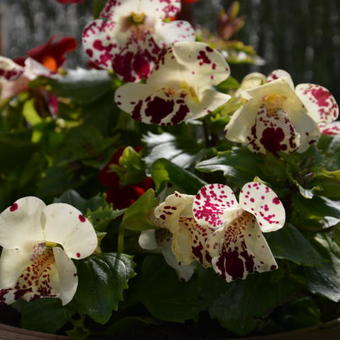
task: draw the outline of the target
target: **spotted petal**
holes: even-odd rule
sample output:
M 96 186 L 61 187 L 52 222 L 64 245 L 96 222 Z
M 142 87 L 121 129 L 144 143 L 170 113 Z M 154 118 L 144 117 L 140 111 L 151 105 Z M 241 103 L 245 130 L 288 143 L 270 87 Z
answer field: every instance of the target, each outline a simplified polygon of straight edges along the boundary
M 285 111 L 281 109 L 272 114 L 268 112 L 265 106 L 261 106 L 257 114 L 256 121 L 250 132 L 250 134 L 247 138 L 249 149 L 255 152 L 264 153 L 267 151 L 274 153 L 280 152 L 292 152 L 298 149 L 300 145 L 300 137 Z
M 167 45 L 169 45 L 180 42 L 185 41 L 195 41 L 195 32 L 193 28 L 189 22 L 180 20 L 169 22 L 159 22 L 159 25 L 155 28 L 156 40 L 161 41 Z
M 170 17 L 174 17 L 180 9 L 181 5 L 180 0 L 169 0 L 165 1 L 159 0 L 109 0 L 104 7 L 100 15 L 100 17 L 104 18 L 121 17 L 125 15 L 128 15 L 132 12 L 139 13 L 143 13 L 147 15 L 156 17 L 162 19 Z
M 211 267 L 211 257 L 209 249 L 207 246 L 208 237 L 214 232 L 210 229 L 202 226 L 197 223 L 194 218 L 182 218 L 182 223 L 183 227 L 187 229 L 191 233 L 191 238 L 190 243 L 192 255 L 199 263 L 205 267 Z
M 82 35 L 84 49 L 87 54 L 92 62 L 98 66 L 105 69 L 112 70 L 112 61 L 115 54 L 118 53 L 119 49 L 117 42 L 114 36 L 116 31 L 118 33 L 117 23 L 110 20 L 105 20 L 100 19 L 90 22 L 84 29 Z
M 209 227 L 213 229 L 219 228 L 230 222 L 232 220 L 240 213 L 240 209 L 235 196 L 230 187 L 220 184 L 210 184 L 201 188 L 195 198 L 192 209 L 193 209 L 193 214 L 198 224 L 204 227 Z
M 242 97 L 249 101 L 246 104 L 235 112 L 226 128 L 226 138 L 232 141 L 248 144 L 250 149 L 257 152 L 265 153 L 267 149 L 272 152 L 283 151 L 287 152 L 296 150 L 303 153 L 310 145 L 318 140 L 319 132 L 317 125 L 308 114 L 301 101 L 286 81 L 282 79 L 278 79 L 261 86 L 245 91 L 241 93 Z M 268 110 L 265 106 L 265 99 L 269 97 L 269 107 L 270 107 L 270 97 L 283 101 L 273 110 Z M 275 143 L 267 142 L 274 137 Z
M 282 79 L 287 82 L 288 85 L 293 89 L 294 89 L 294 84 L 292 79 L 289 73 L 283 70 L 279 69 L 273 71 L 268 75 L 267 80 L 269 82 L 279 79 Z
M 275 231 L 283 227 L 285 220 L 285 210 L 280 200 L 272 189 L 261 183 L 255 182 L 251 182 L 244 185 L 240 193 L 239 200 L 240 205 L 242 208 L 255 216 L 258 224 L 263 232 L 268 232 Z
M 4 80 L 11 81 L 18 79 L 23 73 L 25 68 L 17 64 L 10 59 L 5 57 L 0 56 L 0 80 Z
M 238 279 L 245 279 L 249 273 L 258 272 L 265 272 L 271 270 L 277 269 L 277 265 L 264 237 L 258 227 L 253 216 L 247 213 L 244 213 L 233 221 L 230 225 L 214 232 L 208 241 L 210 251 L 212 255 L 212 266 L 217 273 L 228 282 Z
M 16 249 L 14 248 L 22 249 L 33 242 L 44 240 L 42 229 L 41 220 L 42 213 L 46 206 L 43 201 L 35 197 L 25 197 L 18 200 L 0 214 L 0 245 L 5 248 L 10 249 Z
M 187 103 L 181 96 L 181 91 L 170 91 L 166 88 L 160 89 L 156 89 L 152 86 L 145 84 L 136 84 L 128 83 L 117 89 L 115 97 L 116 104 L 124 111 L 131 114 L 132 118 L 133 118 L 147 124 L 168 125 L 175 125 L 181 123 L 190 116 L 190 111 Z
M 333 135 L 340 135 L 340 122 L 337 122 L 339 121 L 328 124 L 323 124 L 321 123 L 319 124 L 320 132 L 323 134 L 335 136 Z
M 192 210 L 191 212 L 193 201 L 195 196 L 182 194 L 176 192 L 173 194 L 168 196 L 165 201 L 155 208 L 154 213 L 155 221 L 158 226 L 162 228 L 166 228 L 173 234 L 179 231 L 180 229 L 179 221 L 180 217 L 192 217 Z
M 325 88 L 319 85 L 313 84 L 299 84 L 296 88 L 296 92 L 299 97 L 306 107 L 308 112 L 314 120 L 318 123 L 330 123 L 337 119 L 339 115 L 339 107 L 335 99 L 331 93 Z
M 200 90 L 203 90 L 211 86 L 216 85 L 228 78 L 230 74 L 230 69 L 228 64 L 222 54 L 216 50 L 203 43 L 195 42 L 181 42 L 173 45 L 173 52 L 177 61 L 183 68 L 183 79 L 194 87 L 196 93 L 200 94 Z
M 57 203 L 47 206 L 45 210 L 44 210 L 45 224 L 44 232 L 46 241 L 61 244 L 65 252 L 70 258 L 81 259 L 86 257 L 92 254 L 97 246 L 97 237 L 92 225 L 82 214 L 79 210 L 70 205 L 62 203 Z

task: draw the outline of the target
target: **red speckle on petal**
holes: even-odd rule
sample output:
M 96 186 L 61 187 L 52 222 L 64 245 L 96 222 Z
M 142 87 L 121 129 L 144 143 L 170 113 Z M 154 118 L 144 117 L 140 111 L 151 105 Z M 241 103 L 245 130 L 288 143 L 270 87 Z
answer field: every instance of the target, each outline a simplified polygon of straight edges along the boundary
M 10 207 L 10 211 L 13 212 L 17 210 L 18 208 L 18 204 L 16 203 L 12 204 Z
M 78 217 L 80 221 L 80 222 L 84 223 L 86 220 L 86 219 L 83 215 L 79 215 Z
M 78 258 L 82 255 L 79 253 L 80 252 L 76 253 L 76 257 L 78 257 Z
M 280 204 L 280 201 L 278 197 L 274 197 L 276 198 L 273 198 L 272 202 L 277 205 Z

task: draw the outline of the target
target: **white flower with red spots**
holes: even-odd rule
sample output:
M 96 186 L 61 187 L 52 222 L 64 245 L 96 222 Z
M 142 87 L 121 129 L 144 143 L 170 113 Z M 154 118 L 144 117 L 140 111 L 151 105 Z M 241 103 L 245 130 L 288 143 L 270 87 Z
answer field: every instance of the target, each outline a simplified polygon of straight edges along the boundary
M 12 60 L 8 58 L 0 56 L 0 99 L 7 99 L 13 97 L 19 93 L 27 90 L 29 82 L 34 79 L 41 75 L 51 77 L 58 77 L 58 75 L 54 74 L 48 69 L 38 62 L 33 59 L 28 57 L 25 61 L 25 66 L 22 66 L 16 63 Z
M 224 58 L 217 50 L 211 48 L 205 44 L 196 42 L 183 42 L 175 44 L 166 51 L 145 84 L 128 83 L 117 89 L 115 96 L 116 104 L 124 111 L 131 114 L 133 118 L 147 124 L 166 125 L 176 125 L 186 120 L 199 118 L 206 115 L 228 101 L 230 96 L 213 90 L 213 86 L 228 78 L 230 72 L 229 67 Z
M 85 28 L 82 35 L 84 48 L 91 61 L 99 67 L 104 69 L 113 70 L 126 81 L 132 82 L 147 78 L 163 49 L 175 42 L 182 41 L 195 41 L 195 34 L 193 29 L 189 23 L 185 21 L 180 21 L 164 22 L 168 19 L 173 18 L 180 9 L 181 4 L 180 0 L 109 0 L 100 15 L 100 18 L 89 23 Z
M 55 297 L 61 299 L 63 306 L 71 301 L 77 289 L 78 281 L 76 268 L 71 259 L 82 259 L 92 254 L 97 246 L 97 237 L 92 225 L 77 209 L 70 205 L 62 203 L 57 203 L 46 206 L 43 201 L 35 197 L 25 197 L 20 199 L 0 214 L 0 244 L 3 248 L 0 260 L 0 301 L 9 304 L 21 297 L 28 301 L 38 297 Z
M 268 187 L 262 183 L 250 182 L 242 188 L 238 203 L 234 194 L 228 186 L 219 184 L 212 184 L 204 186 L 195 196 L 176 193 L 167 197 L 166 201 L 155 209 L 154 213 L 158 226 L 169 230 L 172 234 L 172 249 L 178 261 L 184 264 L 189 264 L 196 260 L 206 267 L 212 266 L 215 271 L 228 282 L 237 279 L 244 279 L 249 273 L 258 272 L 264 272 L 277 269 L 277 264 L 262 233 L 275 231 L 283 227 L 285 220 L 285 210 L 277 195 Z
M 304 152 L 309 146 L 317 141 L 321 132 L 331 128 L 328 124 L 337 118 L 339 113 L 339 108 L 330 92 L 322 86 L 311 84 L 299 84 L 295 89 L 290 75 L 282 70 L 275 70 L 266 79 L 262 74 L 248 75 L 241 86 L 239 94 L 246 102 L 241 108 L 236 111 L 226 128 L 226 138 L 232 141 L 246 144 L 251 151 L 262 153 L 269 151 L 273 153 L 282 152 Z

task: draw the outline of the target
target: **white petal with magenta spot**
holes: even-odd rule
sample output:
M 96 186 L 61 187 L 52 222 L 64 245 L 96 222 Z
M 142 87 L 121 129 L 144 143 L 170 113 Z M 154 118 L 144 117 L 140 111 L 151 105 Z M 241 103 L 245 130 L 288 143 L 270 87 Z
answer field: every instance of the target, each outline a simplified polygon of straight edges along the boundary
M 63 203 L 55 203 L 46 207 L 44 212 L 45 220 L 45 228 L 44 230 L 45 240 L 49 242 L 54 242 L 63 246 L 65 252 L 70 258 L 81 259 L 91 255 L 97 247 L 97 237 L 94 229 L 92 225 L 82 214 L 79 210 L 70 205 Z
M 273 190 L 264 184 L 257 182 L 251 182 L 244 185 L 240 192 L 239 201 L 241 207 L 256 217 L 259 226 L 263 232 L 271 232 L 282 228 L 285 222 L 285 210 L 279 198 Z
M 22 248 L 26 246 L 27 242 L 32 242 L 44 240 L 41 221 L 42 213 L 46 206 L 40 199 L 32 196 L 33 197 L 25 197 L 18 200 L 0 214 L 0 245 L 5 248 L 11 249 L 18 248 Z

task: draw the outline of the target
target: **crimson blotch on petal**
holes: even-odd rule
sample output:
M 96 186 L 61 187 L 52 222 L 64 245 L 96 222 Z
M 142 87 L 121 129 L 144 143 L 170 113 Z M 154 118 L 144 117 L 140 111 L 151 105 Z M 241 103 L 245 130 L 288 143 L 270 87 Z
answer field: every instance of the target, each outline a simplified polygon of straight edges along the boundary
M 85 28 L 82 36 L 84 48 L 91 62 L 102 69 L 113 70 L 125 81 L 132 82 L 147 78 L 165 48 L 178 41 L 193 41 L 196 37 L 193 29 L 189 23 L 184 21 L 177 21 L 167 22 L 163 20 L 174 17 L 180 8 L 180 0 L 169 0 L 165 1 L 157 0 L 126 0 L 122 1 L 110 0 L 103 9 L 100 15 L 100 18 L 89 23 Z
M 136 84 L 132 83 L 126 84 L 117 89 L 115 95 L 116 104 L 124 111 L 131 114 L 133 118 L 147 124 L 164 125 L 176 125 L 189 119 L 195 119 L 203 117 L 228 101 L 231 96 L 215 91 L 213 87 L 229 77 L 230 72 L 229 67 L 224 58 L 221 54 L 204 43 L 192 42 L 182 42 L 175 44 L 165 52 L 145 84 Z

